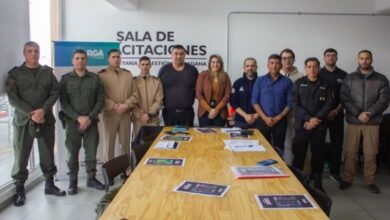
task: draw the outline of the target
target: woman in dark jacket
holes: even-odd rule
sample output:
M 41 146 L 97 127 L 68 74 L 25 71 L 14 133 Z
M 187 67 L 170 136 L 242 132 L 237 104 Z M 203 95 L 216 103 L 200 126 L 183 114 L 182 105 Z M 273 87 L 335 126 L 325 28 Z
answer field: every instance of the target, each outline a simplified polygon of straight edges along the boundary
M 203 71 L 199 76 L 197 80 L 196 87 L 196 96 L 199 101 L 198 109 L 199 127 L 213 126 L 224 127 L 226 123 L 227 117 L 227 104 L 229 100 L 231 89 L 231 84 L 230 79 L 228 75 L 224 70 L 222 57 L 218 55 L 211 55 L 209 59 L 208 70 Z

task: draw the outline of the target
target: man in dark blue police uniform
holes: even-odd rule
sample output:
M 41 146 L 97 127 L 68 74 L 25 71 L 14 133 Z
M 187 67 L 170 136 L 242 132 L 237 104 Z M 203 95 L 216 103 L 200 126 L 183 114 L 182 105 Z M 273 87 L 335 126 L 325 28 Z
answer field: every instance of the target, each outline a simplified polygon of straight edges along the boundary
M 254 128 L 257 120 L 258 119 L 258 115 L 254 109 L 251 103 L 252 93 L 254 84 L 257 78 L 257 61 L 253 58 L 246 58 L 244 61 L 243 68 L 244 72 L 243 76 L 235 81 L 233 85 L 231 94 L 230 99 L 230 105 L 234 108 L 236 113 L 234 119 L 234 127 L 239 127 L 245 129 L 250 128 Z
M 292 150 L 294 155 L 293 166 L 301 170 L 303 169 L 305 158 L 309 143 L 310 143 L 312 152 L 311 165 L 311 177 L 314 178 L 314 187 L 324 192 L 325 192 L 322 186 L 322 174 L 324 162 L 326 127 L 327 116 L 331 108 L 332 101 L 329 89 L 325 79 L 319 77 L 320 63 L 317 58 L 312 57 L 305 60 L 305 70 L 307 75 L 299 79 L 294 83 L 293 90 L 293 100 L 295 112 L 295 137 L 293 143 Z

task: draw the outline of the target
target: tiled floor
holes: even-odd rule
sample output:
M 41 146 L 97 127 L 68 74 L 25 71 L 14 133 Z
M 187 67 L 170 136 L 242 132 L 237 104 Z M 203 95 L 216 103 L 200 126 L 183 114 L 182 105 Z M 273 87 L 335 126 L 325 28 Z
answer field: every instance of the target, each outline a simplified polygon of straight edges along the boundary
M 85 180 L 80 180 L 80 190 L 78 194 L 74 196 L 67 196 L 62 198 L 58 198 L 51 196 L 46 196 L 43 194 L 44 184 L 40 184 L 27 194 L 27 200 L 25 206 L 17 208 L 12 205 L 0 212 L 0 220 L 47 220 L 51 219 L 60 220 L 94 220 L 96 215 L 94 211 L 97 201 L 103 196 L 104 192 L 91 189 L 85 187 Z M 333 204 L 330 216 L 332 220 L 370 220 L 374 219 L 381 220 L 386 220 L 390 219 L 390 179 L 387 168 L 382 167 L 377 177 L 377 183 L 381 190 L 381 194 L 373 194 L 362 188 L 363 182 L 360 172 L 352 188 L 345 191 L 340 190 L 337 185 L 328 178 L 328 173 L 324 173 L 324 187 L 333 200 Z M 61 181 L 56 184 L 63 189 L 67 188 L 68 181 Z
M 79 180 L 79 193 L 75 195 L 71 196 L 68 195 L 64 197 L 46 196 L 44 194 L 44 183 L 38 184 L 34 189 L 27 193 L 27 197 L 26 204 L 21 207 L 15 207 L 11 205 L 0 212 L 0 219 L 3 220 L 91 220 L 95 219 L 96 215 L 94 210 L 96 206 L 96 204 L 105 193 L 105 191 L 99 191 L 86 187 L 86 181 L 84 178 Z M 55 184 L 62 189 L 66 190 L 68 186 L 68 181 L 60 181 Z M 99 176 L 98 178 L 102 180 Z
M 338 220 L 369 220 L 373 219 L 380 220 L 386 220 L 390 219 L 390 176 L 388 172 L 387 167 L 383 166 L 379 171 L 376 182 L 381 190 L 381 194 L 373 194 L 369 192 L 362 187 L 364 183 L 361 173 L 358 173 L 354 183 L 352 187 L 344 191 L 340 190 L 336 184 L 328 178 L 327 172 L 324 176 L 324 188 L 333 200 L 333 203 L 331 211 L 331 219 Z

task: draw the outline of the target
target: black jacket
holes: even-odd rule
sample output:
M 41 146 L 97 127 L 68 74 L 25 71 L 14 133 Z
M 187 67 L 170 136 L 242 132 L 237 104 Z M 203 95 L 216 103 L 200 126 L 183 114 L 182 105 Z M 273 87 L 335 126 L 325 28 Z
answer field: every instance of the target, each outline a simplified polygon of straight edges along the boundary
M 251 102 L 253 87 L 258 76 L 256 72 L 254 75 L 254 79 L 250 80 L 246 77 L 244 72 L 243 77 L 242 77 L 236 80 L 233 85 L 230 97 L 230 105 L 235 109 L 240 108 L 248 114 L 252 114 L 256 113 L 251 103 Z M 240 115 L 236 113 L 234 120 L 246 123 L 245 119 Z
M 340 103 L 340 91 L 341 85 L 347 74 L 345 71 L 337 67 L 336 68 L 333 72 L 328 71 L 324 66 L 320 71 L 320 76 L 324 78 L 326 80 L 329 87 L 331 91 L 332 101 L 333 101 L 332 108 L 333 109 L 335 109 Z M 340 115 L 343 115 L 343 112 L 341 110 Z
M 359 70 L 348 75 L 343 82 L 340 93 L 340 98 L 343 106 L 346 110 L 346 121 L 353 124 L 363 124 L 357 119 L 361 112 L 371 112 L 370 119 L 366 124 L 371 125 L 379 125 L 382 121 L 382 113 L 385 111 L 389 104 L 390 96 L 389 81 L 384 75 L 374 71 L 374 70 L 365 77 Z
M 317 128 L 322 129 L 326 129 L 326 125 L 327 115 L 331 109 L 332 101 L 331 92 L 324 78 L 320 77 L 314 82 L 308 80 L 307 75 L 295 81 L 293 88 L 293 104 L 295 111 L 295 130 L 302 130 L 305 122 L 309 121 L 313 117 L 319 118 L 322 122 L 320 124 Z

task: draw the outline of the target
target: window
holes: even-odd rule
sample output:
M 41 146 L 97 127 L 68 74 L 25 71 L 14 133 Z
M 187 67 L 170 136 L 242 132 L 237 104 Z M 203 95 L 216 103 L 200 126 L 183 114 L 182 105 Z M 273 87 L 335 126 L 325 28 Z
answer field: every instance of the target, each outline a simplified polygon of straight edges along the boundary
M 8 97 L 4 94 L 0 96 L 0 155 L 0 187 L 7 184 L 7 183 L 11 182 L 10 173 L 12 169 L 13 161 L 13 145 L 12 147 L 13 139 L 13 133 L 12 124 L 13 112 L 8 102 Z
M 37 42 L 40 46 L 41 57 L 40 58 L 40 63 L 44 65 L 51 65 L 51 13 L 50 8 L 51 0 L 29 0 L 30 22 L 30 39 Z M 0 95 L 0 168 L 0 189 L 12 183 L 11 172 L 14 160 L 13 149 L 13 129 L 12 122 L 14 111 L 10 105 L 6 93 Z M 34 141 L 33 149 L 30 158 L 28 168 L 32 174 L 39 166 L 39 155 L 36 141 Z M 17 63 L 10 64 L 10 68 L 15 65 L 21 65 Z M 23 44 L 19 46 L 22 48 Z M 21 49 L 16 51 L 21 51 Z

